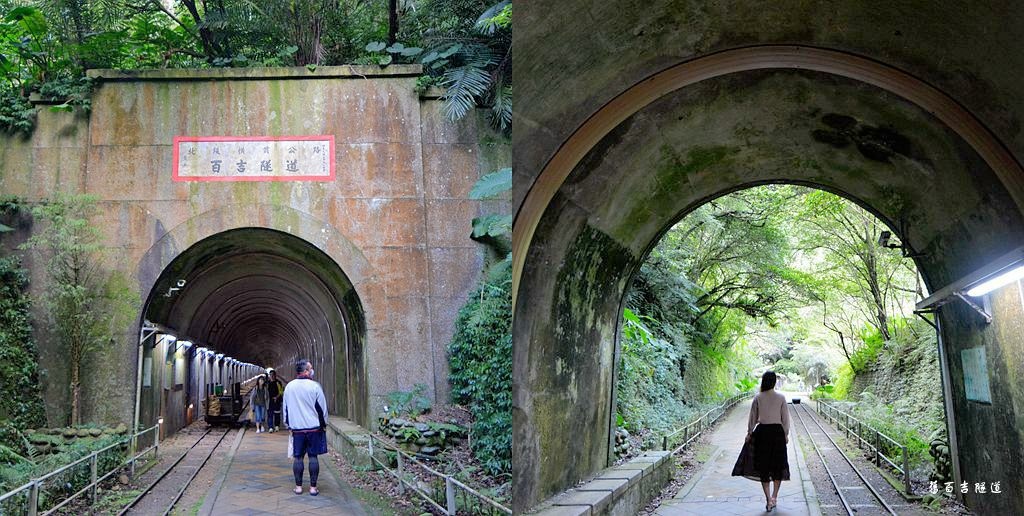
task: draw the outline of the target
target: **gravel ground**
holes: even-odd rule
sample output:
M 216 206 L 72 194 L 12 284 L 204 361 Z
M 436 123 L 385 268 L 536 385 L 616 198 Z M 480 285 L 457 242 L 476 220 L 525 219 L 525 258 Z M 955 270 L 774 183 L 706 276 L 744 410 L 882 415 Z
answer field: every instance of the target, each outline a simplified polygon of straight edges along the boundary
M 810 418 L 815 417 L 822 425 L 826 431 L 841 447 L 858 469 L 893 508 L 899 514 L 912 516 L 937 514 L 917 501 L 909 501 L 887 481 L 857 447 L 855 443 L 846 439 L 844 434 L 816 415 L 812 410 L 800 413 L 809 429 L 818 430 Z M 802 448 L 810 475 L 814 484 L 821 510 L 823 516 L 845 515 L 846 512 L 826 471 L 812 445 L 806 432 L 798 419 L 794 417 L 793 424 L 797 433 L 798 441 Z M 944 499 L 939 512 L 943 514 L 965 515 L 970 514 L 963 506 L 950 499 Z
M 436 513 L 431 506 L 414 493 L 410 492 L 403 494 L 399 492 L 397 481 L 385 471 L 356 471 L 338 454 L 332 453 L 341 474 L 342 480 L 356 488 L 375 492 L 390 501 L 391 508 L 399 514 L 415 515 Z M 483 473 L 480 463 L 472 456 L 469 441 L 464 441 L 458 445 L 442 452 L 435 463 L 425 462 L 433 468 L 442 472 L 449 471 L 464 471 L 468 473 L 468 478 L 465 483 L 477 489 L 492 489 L 508 497 L 511 489 L 509 477 L 492 477 Z M 441 406 L 435 408 L 428 414 L 414 419 L 423 422 L 431 421 L 435 422 L 454 423 L 468 427 L 472 424 L 472 416 L 465 408 L 458 406 Z M 426 481 L 429 476 L 419 474 L 415 469 L 411 468 L 409 472 Z M 387 441 L 389 437 L 375 432 L 376 436 Z

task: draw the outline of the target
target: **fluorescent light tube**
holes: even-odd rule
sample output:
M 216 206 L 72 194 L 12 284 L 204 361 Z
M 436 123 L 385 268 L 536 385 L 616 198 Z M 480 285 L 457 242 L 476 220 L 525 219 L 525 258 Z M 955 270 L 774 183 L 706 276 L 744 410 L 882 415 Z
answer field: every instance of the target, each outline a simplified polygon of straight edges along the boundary
M 974 297 L 979 297 L 1008 284 L 1024 278 L 1024 265 L 1021 265 L 980 284 L 971 288 L 967 291 L 967 295 Z

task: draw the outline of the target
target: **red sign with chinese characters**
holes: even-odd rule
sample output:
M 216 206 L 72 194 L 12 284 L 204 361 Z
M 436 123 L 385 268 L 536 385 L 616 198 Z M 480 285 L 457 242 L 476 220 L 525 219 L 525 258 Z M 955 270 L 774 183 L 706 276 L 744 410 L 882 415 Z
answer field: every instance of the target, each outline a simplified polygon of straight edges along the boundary
M 191 137 L 175 136 L 173 142 L 173 181 L 333 181 L 335 177 L 335 143 L 333 134 L 312 136 L 246 137 L 224 136 Z

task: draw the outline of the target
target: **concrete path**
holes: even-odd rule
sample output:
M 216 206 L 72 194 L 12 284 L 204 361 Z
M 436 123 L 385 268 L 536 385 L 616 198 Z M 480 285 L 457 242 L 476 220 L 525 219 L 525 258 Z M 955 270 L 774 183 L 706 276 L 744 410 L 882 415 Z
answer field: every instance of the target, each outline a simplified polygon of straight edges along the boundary
M 349 490 L 341 481 L 330 456 L 320 456 L 320 474 L 318 480 L 319 496 L 313 497 L 308 494 L 308 466 L 304 476 L 304 494 L 296 495 L 292 492 L 294 481 L 292 470 L 292 459 L 287 457 L 287 432 L 265 433 L 256 434 L 252 429 L 246 431 L 238 448 L 226 468 L 226 472 L 221 485 L 213 487 L 200 514 L 228 515 L 276 515 L 323 514 L 366 516 L 366 512 Z
M 662 516 L 717 515 L 748 515 L 765 513 L 764 495 L 760 483 L 741 477 L 731 477 L 731 472 L 743 443 L 751 400 L 737 404 L 710 436 L 711 457 L 698 474 L 672 498 L 664 502 L 655 513 Z M 774 514 L 781 516 L 820 516 L 816 496 L 792 427 L 788 454 L 791 480 L 783 482 Z

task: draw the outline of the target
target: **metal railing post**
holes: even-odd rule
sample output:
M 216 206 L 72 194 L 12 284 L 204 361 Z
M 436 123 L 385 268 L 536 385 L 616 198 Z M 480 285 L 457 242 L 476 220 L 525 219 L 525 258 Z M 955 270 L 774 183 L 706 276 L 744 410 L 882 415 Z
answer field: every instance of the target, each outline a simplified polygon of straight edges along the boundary
M 397 449 L 396 453 L 397 461 L 397 471 L 399 482 L 399 486 L 398 486 L 400 494 L 405 494 L 405 488 L 403 474 L 403 457 L 401 451 Z
M 876 466 L 880 467 L 880 435 L 878 431 L 875 431 L 875 462 Z
M 90 458 L 90 469 L 91 479 L 90 492 L 92 505 L 95 505 L 97 498 L 97 472 L 98 452 L 93 452 Z
M 911 495 L 911 486 L 909 476 L 909 458 L 907 453 L 907 449 L 905 445 L 901 445 L 901 448 L 903 456 L 903 467 L 904 479 L 906 494 Z
M 159 421 L 157 426 L 155 430 L 155 435 L 154 440 L 155 438 L 154 451 L 154 456 L 157 457 L 159 456 L 159 450 L 160 432 L 162 425 L 162 421 Z
M 137 452 L 138 440 L 138 429 L 136 428 L 133 432 L 131 439 L 130 450 L 130 455 L 129 478 L 134 480 L 135 476 L 135 465 Z
M 663 445 L 662 450 L 664 451 L 668 451 L 668 436 L 666 435 L 664 436 L 663 437 Z
M 30 489 L 29 495 L 29 499 L 28 516 L 37 516 L 38 510 L 39 482 L 34 480 Z
M 446 496 L 447 514 L 450 516 L 456 515 L 457 508 L 456 499 L 455 486 L 451 479 L 451 476 L 445 476 L 445 490 Z

